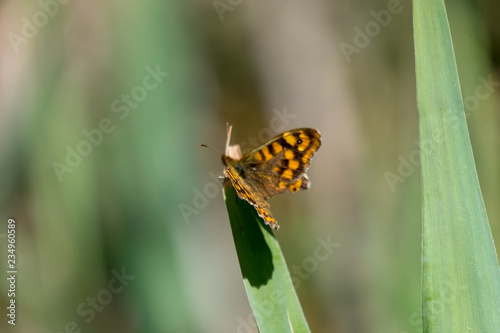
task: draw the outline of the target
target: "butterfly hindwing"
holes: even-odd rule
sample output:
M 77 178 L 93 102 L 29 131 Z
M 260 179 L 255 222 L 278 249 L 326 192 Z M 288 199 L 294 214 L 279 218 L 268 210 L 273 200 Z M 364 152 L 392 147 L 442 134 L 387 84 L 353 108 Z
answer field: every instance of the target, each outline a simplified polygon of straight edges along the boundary
M 247 201 L 255 207 L 259 216 L 263 218 L 265 223 L 270 225 L 273 228 L 279 228 L 279 227 L 276 221 L 272 216 L 270 212 L 268 203 L 257 191 L 250 183 L 246 182 L 243 175 L 242 177 L 238 162 L 237 160 L 235 163 L 226 167 L 226 172 L 230 179 L 232 184 L 236 191 L 239 198 Z

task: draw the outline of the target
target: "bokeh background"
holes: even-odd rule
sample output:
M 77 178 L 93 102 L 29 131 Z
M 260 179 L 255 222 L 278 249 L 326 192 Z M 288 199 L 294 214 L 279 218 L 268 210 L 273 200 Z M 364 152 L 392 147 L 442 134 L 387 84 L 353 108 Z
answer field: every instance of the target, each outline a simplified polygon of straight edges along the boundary
M 296 288 L 312 332 L 420 332 L 420 173 L 418 167 L 418 137 L 411 10 L 411 1 L 286 1 L 204 0 L 186 1 L 4 1 L 0 2 L 0 237 L 2 277 L 6 275 L 8 217 L 17 221 L 17 325 L 8 326 L 5 314 L 8 302 L 6 278 L 0 279 L 1 332 L 257 332 L 241 278 L 224 202 L 217 178 L 222 169 L 219 153 L 198 147 L 201 142 L 223 151 L 226 137 L 226 121 L 234 125 L 232 143 L 241 143 L 244 153 L 287 128 L 318 127 L 324 141 L 309 170 L 311 190 L 271 198 L 272 211 L 282 228 L 276 233 L 296 283 Z M 479 178 L 494 237 L 500 242 L 499 118 L 500 6 L 496 0 L 467 1 L 447 1 L 448 12 Z M 318 258 L 316 249 L 326 242 L 337 244 L 333 252 Z

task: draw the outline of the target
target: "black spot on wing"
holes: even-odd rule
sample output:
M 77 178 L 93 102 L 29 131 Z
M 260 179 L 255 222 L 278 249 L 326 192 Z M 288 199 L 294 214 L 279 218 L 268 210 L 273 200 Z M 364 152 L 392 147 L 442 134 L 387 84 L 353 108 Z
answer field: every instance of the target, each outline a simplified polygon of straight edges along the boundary
M 273 143 L 267 145 L 267 147 L 269 152 L 271 156 L 272 156 L 276 155 L 274 153 L 274 148 L 272 144 Z
M 289 160 L 284 158 L 280 160 L 280 165 L 282 168 L 283 169 L 287 169 L 289 165 Z
M 263 154 L 260 150 L 255 153 L 255 158 L 260 161 L 266 160 L 265 159 Z
M 280 137 L 277 141 L 283 148 L 283 150 L 292 149 L 293 147 L 282 137 L 281 139 Z

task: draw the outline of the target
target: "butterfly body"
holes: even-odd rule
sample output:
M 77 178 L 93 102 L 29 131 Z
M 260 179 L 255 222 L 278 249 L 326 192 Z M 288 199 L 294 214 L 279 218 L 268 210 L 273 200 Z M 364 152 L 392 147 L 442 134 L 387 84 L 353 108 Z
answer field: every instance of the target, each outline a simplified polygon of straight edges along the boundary
M 320 134 L 316 129 L 308 128 L 300 128 L 285 132 L 276 136 L 266 143 L 247 154 L 242 156 L 230 149 L 235 146 L 229 146 L 229 140 L 230 130 L 228 134 L 228 142 L 226 146 L 226 153 L 222 155 L 222 161 L 224 165 L 224 176 L 229 178 L 240 199 L 244 199 L 254 206 L 263 220 L 273 228 L 279 228 L 278 222 L 271 216 L 267 199 L 275 195 L 289 191 L 294 193 L 302 189 L 308 189 L 310 184 L 306 171 L 314 154 L 321 145 Z

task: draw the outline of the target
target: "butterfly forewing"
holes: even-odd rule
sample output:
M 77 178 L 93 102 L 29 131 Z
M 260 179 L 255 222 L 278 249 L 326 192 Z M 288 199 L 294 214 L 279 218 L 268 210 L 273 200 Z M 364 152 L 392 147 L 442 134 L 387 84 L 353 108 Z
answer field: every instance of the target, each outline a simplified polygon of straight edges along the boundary
M 249 176 L 266 199 L 267 198 L 288 190 L 293 192 L 309 188 L 309 181 L 305 173 L 310 164 L 311 159 L 321 144 L 319 131 L 311 128 L 300 128 L 294 130 L 288 131 L 275 137 L 259 148 L 244 156 L 241 161 L 251 169 Z

